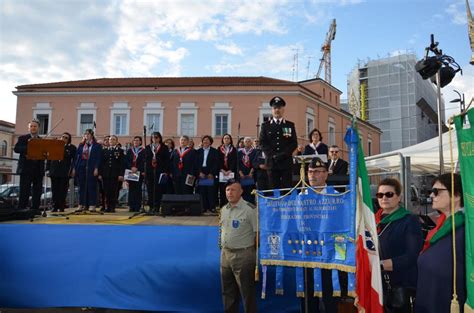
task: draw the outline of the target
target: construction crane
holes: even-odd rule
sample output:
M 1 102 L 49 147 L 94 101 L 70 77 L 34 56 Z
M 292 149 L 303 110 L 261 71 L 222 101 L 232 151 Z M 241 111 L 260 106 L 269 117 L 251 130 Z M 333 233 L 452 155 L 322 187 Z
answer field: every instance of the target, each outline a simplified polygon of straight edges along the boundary
M 324 80 L 330 84 L 331 84 L 331 42 L 335 39 L 336 31 L 336 19 L 333 19 L 328 32 L 327 32 L 325 41 L 320 50 L 323 52 L 322 58 L 320 59 L 320 63 L 316 78 L 320 78 L 320 76 L 323 66 L 325 67 L 325 75 Z

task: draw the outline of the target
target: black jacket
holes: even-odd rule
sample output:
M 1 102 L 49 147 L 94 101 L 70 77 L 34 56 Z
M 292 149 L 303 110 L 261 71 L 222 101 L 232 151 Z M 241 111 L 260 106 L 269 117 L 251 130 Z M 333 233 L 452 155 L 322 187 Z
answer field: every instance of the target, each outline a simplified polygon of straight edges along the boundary
M 232 151 L 228 154 L 227 159 L 227 168 L 225 165 L 225 153 L 221 150 L 223 150 L 222 145 L 218 147 L 219 163 L 219 170 L 224 170 L 229 171 L 229 170 L 235 173 L 236 173 L 237 169 L 237 150 L 233 145 L 232 147 Z
M 173 179 L 183 176 L 186 177 L 188 174 L 193 176 L 197 175 L 195 160 L 196 156 L 196 150 L 188 147 L 186 151 L 190 150 L 184 154 L 182 162 L 183 166 L 182 170 L 179 169 L 180 156 L 177 148 L 173 150 L 171 162 L 171 172 L 173 176 Z
M 145 164 L 145 153 L 146 155 L 145 149 L 141 149 L 134 163 L 134 156 L 133 147 L 129 149 L 128 150 L 125 156 L 125 167 L 126 169 L 130 169 L 133 167 L 137 167 L 138 171 L 142 173 L 144 172 Z
M 209 153 L 206 162 L 207 167 L 203 168 L 204 154 L 204 149 L 202 148 L 198 149 L 196 153 L 197 154 L 196 159 L 196 170 L 198 174 L 198 176 L 201 172 L 206 175 L 211 174 L 215 177 L 218 175 L 219 171 L 219 154 L 216 148 L 210 147 Z
M 152 149 L 150 144 L 145 147 L 146 169 L 146 175 L 149 176 L 158 174 L 157 180 L 159 178 L 159 174 L 164 173 L 170 173 L 170 154 L 167 146 L 161 143 L 161 146 L 155 154 L 155 159 L 156 163 L 153 162 L 153 154 Z M 157 167 L 152 167 L 154 163 Z
M 24 174 L 44 176 L 45 166 L 45 162 L 42 160 L 29 160 L 26 158 L 27 152 L 28 141 L 32 138 L 31 134 L 26 134 L 28 135 L 23 135 L 19 137 L 17 142 L 14 147 L 14 152 L 19 153 L 19 159 L 17 169 L 17 174 Z
M 292 153 L 297 147 L 297 137 L 294 123 L 285 120 L 280 124 L 275 123 L 273 119 L 270 120 L 263 123 L 259 137 L 261 148 L 265 154 L 266 158 L 266 163 L 269 169 L 273 168 L 278 169 L 288 169 L 292 167 Z
M 339 158 L 336 163 L 332 171 L 332 175 L 347 175 L 348 169 L 348 163 L 344 160 L 340 158 Z M 332 160 L 329 159 L 327 163 L 327 167 L 329 171 L 331 164 Z
M 50 177 L 63 177 L 61 178 L 69 177 L 74 166 L 75 162 L 74 161 L 76 156 L 77 148 L 73 144 L 68 144 L 64 146 L 64 156 L 63 160 L 51 161 L 47 161 L 47 168 Z

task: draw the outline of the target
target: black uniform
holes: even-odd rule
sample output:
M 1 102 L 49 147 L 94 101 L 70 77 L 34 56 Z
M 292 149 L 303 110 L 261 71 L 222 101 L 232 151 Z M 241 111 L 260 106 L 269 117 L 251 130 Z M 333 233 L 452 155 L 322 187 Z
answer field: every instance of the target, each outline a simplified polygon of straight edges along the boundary
M 269 179 L 270 187 L 274 189 L 287 188 L 291 187 L 292 175 L 292 168 L 293 164 L 292 159 L 292 153 L 297 147 L 297 140 L 295 127 L 294 123 L 283 119 L 279 122 L 272 118 L 269 121 L 263 122 L 259 138 L 261 147 L 266 156 L 265 160 L 268 170 L 267 170 Z
M 140 173 L 139 181 L 128 181 L 129 192 L 128 195 L 128 202 L 129 208 L 131 212 L 138 212 L 140 209 L 142 201 L 142 185 L 144 176 L 145 162 L 145 150 L 141 147 L 137 148 L 131 147 L 127 152 L 125 157 L 126 169 L 130 169 L 135 166 Z
M 252 162 L 255 172 L 255 178 L 258 190 L 265 190 L 269 189 L 268 182 L 268 178 L 267 171 L 263 169 L 260 168 L 260 165 L 264 165 L 265 163 L 265 158 L 263 152 L 259 146 L 255 151 L 255 153 L 254 158 Z
M 124 176 L 125 165 L 124 151 L 120 147 L 116 146 L 103 150 L 102 161 L 99 170 L 99 174 L 102 178 L 104 192 L 106 199 L 106 212 L 114 212 L 117 204 L 117 194 L 119 186 L 119 176 Z
M 171 161 L 171 170 L 175 193 L 178 194 L 192 194 L 194 189 L 193 186 L 186 185 L 186 179 L 188 175 L 196 176 L 197 174 L 195 161 L 196 155 L 196 150 L 187 146 L 181 153 L 179 148 L 177 148 L 173 151 Z
M 255 187 L 254 168 L 252 163 L 255 157 L 257 151 L 253 147 L 247 150 L 244 148 L 238 149 L 238 169 L 246 178 L 239 177 L 243 189 L 243 193 L 242 195 L 243 199 L 250 203 L 255 204 L 255 197 L 251 193 Z
M 200 178 L 201 173 L 205 175 L 206 181 L 210 179 L 212 180 L 212 185 L 198 185 L 198 191 L 201 196 L 201 200 L 203 211 L 208 211 L 215 212 L 216 208 L 216 185 L 215 178 L 219 172 L 219 155 L 216 149 L 212 147 L 209 147 L 209 151 L 207 157 L 205 165 L 204 162 L 204 154 L 205 152 L 203 148 L 197 149 L 196 166 L 197 172 Z M 208 175 L 212 175 L 212 179 L 207 177 Z
M 49 175 L 51 179 L 52 195 L 53 208 L 53 212 L 58 212 L 56 211 L 64 212 L 66 199 L 67 194 L 69 185 L 69 180 L 72 170 L 74 167 L 74 161 L 76 154 L 77 150 L 76 146 L 70 144 L 66 144 L 64 148 L 64 156 L 63 160 L 47 161 L 47 170 L 49 171 Z
M 224 145 L 222 145 L 218 148 L 219 160 L 219 170 L 232 171 L 235 176 L 233 177 L 237 178 L 237 149 L 232 145 L 229 146 L 227 153 Z M 226 182 L 219 182 L 219 193 L 220 207 L 222 207 L 228 203 L 225 191 L 226 187 Z
M 32 195 L 32 202 L 31 209 L 35 211 L 39 211 L 42 183 L 45 170 L 45 162 L 42 160 L 30 160 L 26 158 L 28 141 L 32 138 L 31 134 L 27 134 L 19 137 L 17 143 L 15 144 L 14 151 L 19 154 L 19 158 L 17 172 L 20 176 L 20 191 L 18 209 L 27 209 L 30 195 Z
M 169 177 L 168 175 L 170 170 L 170 154 L 167 146 L 163 144 L 157 145 L 151 144 L 153 145 L 147 145 L 145 149 L 146 161 L 146 180 L 148 195 L 148 204 L 153 212 L 157 212 L 160 208 L 162 196 L 165 192 Z

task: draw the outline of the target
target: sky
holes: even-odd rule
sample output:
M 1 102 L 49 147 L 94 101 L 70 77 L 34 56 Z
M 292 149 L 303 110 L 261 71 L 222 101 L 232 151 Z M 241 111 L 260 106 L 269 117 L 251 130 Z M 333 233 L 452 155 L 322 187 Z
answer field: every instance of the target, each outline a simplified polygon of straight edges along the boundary
M 453 89 L 465 94 L 467 102 L 474 96 L 474 67 L 469 64 L 471 53 L 468 36 L 465 0 L 269 0 L 265 1 L 249 0 L 159 0 L 139 1 L 117 0 L 0 0 L 0 120 L 16 122 L 16 96 L 11 93 L 18 85 L 99 78 L 135 77 L 246 76 L 262 76 L 295 81 L 315 78 L 322 54 L 321 49 L 332 19 L 336 19 L 337 27 L 336 36 L 332 44 L 332 84 L 344 93 L 341 98 L 347 98 L 347 75 L 358 63 L 411 51 L 421 59 L 433 33 L 443 52 L 453 57 L 463 69 L 463 75 L 457 74 L 451 84 L 442 89 L 448 117 L 459 110 L 459 106 L 448 101 L 459 98 Z

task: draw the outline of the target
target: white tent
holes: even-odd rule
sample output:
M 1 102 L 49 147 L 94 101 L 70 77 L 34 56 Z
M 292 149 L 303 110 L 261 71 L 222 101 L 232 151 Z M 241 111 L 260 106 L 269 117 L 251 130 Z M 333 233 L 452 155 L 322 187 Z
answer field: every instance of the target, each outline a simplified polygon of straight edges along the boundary
M 439 173 L 439 138 L 435 137 L 424 142 L 397 150 L 373 156 L 367 157 L 366 162 L 367 168 L 369 172 L 394 172 L 400 170 L 400 155 L 404 157 L 410 157 L 411 161 L 411 173 L 415 175 L 431 174 L 435 174 Z M 449 132 L 443 134 L 443 153 L 445 172 L 450 171 L 451 163 Z M 458 154 L 457 138 L 455 129 L 453 128 L 451 132 L 451 136 L 453 152 L 453 163 L 455 167 L 457 166 Z

